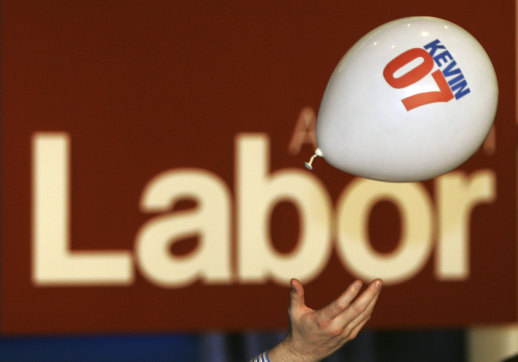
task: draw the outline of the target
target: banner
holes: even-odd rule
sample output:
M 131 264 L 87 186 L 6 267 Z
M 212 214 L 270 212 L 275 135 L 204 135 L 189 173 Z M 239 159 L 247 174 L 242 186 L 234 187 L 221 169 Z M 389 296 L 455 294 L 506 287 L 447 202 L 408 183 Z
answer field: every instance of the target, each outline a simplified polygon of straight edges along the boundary
M 305 284 L 307 305 L 318 309 L 337 297 L 354 279 L 384 278 L 384 288 L 369 326 L 382 328 L 453 326 L 517 321 L 515 106 L 514 2 L 437 1 L 430 5 L 408 1 L 378 3 L 338 1 L 308 3 L 292 2 L 35 1 L 17 0 L 2 3 L 2 186 L 1 333 L 8 334 L 272 329 L 286 327 L 290 277 L 297 277 Z M 414 183 L 387 183 L 356 177 L 338 170 L 317 158 L 312 172 L 303 167 L 315 149 L 314 129 L 320 101 L 331 73 L 343 54 L 363 35 L 387 21 L 414 15 L 436 16 L 451 21 L 469 31 L 486 49 L 496 70 L 499 87 L 499 104 L 494 128 L 478 152 L 458 169 L 430 181 Z

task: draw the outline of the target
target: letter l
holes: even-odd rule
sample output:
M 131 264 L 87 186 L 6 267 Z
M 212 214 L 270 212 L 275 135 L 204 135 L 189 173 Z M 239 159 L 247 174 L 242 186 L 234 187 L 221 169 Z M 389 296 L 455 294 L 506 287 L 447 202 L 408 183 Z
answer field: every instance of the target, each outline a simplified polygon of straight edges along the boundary
M 129 251 L 91 251 L 71 252 L 69 244 L 69 217 L 70 213 L 69 202 L 69 136 L 65 133 L 47 133 L 39 132 L 34 134 L 32 142 L 33 152 L 33 190 L 32 201 L 33 213 L 32 248 L 33 266 L 32 275 L 33 283 L 38 286 L 61 285 L 80 285 L 131 284 L 133 280 L 132 260 Z

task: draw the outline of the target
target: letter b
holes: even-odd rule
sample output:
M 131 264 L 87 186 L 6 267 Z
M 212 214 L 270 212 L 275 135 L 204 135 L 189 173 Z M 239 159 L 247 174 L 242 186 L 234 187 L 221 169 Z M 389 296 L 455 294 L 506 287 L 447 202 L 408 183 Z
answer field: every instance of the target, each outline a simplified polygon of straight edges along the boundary
M 330 253 L 331 202 L 325 188 L 317 178 L 310 174 L 299 170 L 282 170 L 269 175 L 269 150 L 267 137 L 263 135 L 240 135 L 237 139 L 237 158 L 236 173 L 238 224 L 238 271 L 240 280 L 248 282 L 266 282 L 268 275 L 280 283 L 288 283 L 291 277 L 296 277 L 306 282 L 317 276 L 325 266 Z M 291 254 L 281 256 L 274 249 L 270 240 L 269 221 L 273 207 L 281 201 L 291 201 L 296 208 L 300 217 L 301 232 L 296 248 Z

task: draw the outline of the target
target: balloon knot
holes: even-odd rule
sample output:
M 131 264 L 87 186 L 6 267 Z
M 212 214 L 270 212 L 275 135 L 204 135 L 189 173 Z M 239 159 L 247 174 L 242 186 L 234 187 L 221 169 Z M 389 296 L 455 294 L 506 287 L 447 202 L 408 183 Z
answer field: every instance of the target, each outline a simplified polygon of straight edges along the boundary
M 322 157 L 323 155 L 320 149 L 318 147 L 315 151 L 315 152 L 308 162 L 305 162 L 305 165 L 307 169 L 312 170 L 313 168 L 312 164 L 315 158 L 318 157 Z

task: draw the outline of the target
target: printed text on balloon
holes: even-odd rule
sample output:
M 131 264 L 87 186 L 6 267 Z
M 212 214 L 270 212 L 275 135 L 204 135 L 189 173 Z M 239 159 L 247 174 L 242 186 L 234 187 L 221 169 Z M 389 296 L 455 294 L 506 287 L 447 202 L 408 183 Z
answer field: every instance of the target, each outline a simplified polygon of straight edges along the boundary
M 432 103 L 441 102 L 447 102 L 454 98 L 459 99 L 470 92 L 465 79 L 460 69 L 455 67 L 457 64 L 450 52 L 437 39 L 421 48 L 413 48 L 406 51 L 399 55 L 388 63 L 384 68 L 383 75 L 388 84 L 394 88 L 398 89 L 407 87 L 418 82 L 431 72 L 433 78 L 439 89 L 438 91 L 432 91 L 420 93 L 401 99 L 407 111 Z M 421 58 L 422 62 L 414 68 L 399 77 L 395 77 L 395 73 L 402 68 L 415 60 Z M 445 66 L 444 69 L 438 69 L 432 72 L 434 64 L 434 60 L 439 67 Z M 438 49 L 445 49 L 440 53 L 435 55 Z M 445 79 L 452 77 L 454 78 L 447 81 Z M 454 96 L 453 91 L 456 91 Z

